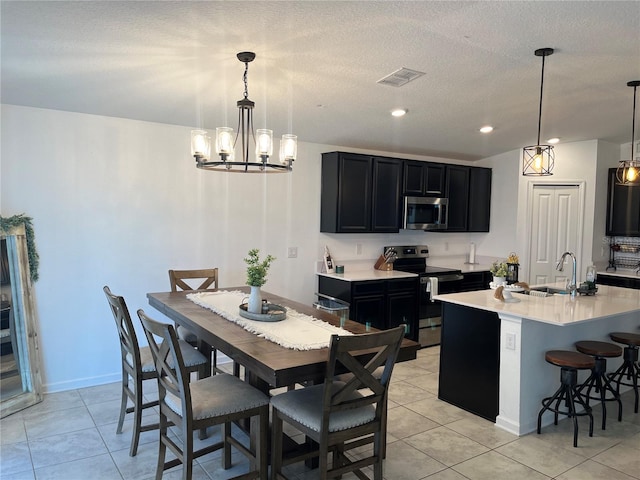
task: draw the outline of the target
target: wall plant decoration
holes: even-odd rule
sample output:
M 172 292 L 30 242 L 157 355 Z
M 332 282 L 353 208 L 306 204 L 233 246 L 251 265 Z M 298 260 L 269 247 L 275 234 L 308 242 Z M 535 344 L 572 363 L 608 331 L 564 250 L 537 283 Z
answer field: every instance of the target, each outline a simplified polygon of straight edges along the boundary
M 39 256 L 36 249 L 35 242 L 35 236 L 31 218 L 23 214 L 7 217 L 0 216 L 0 233 L 8 234 L 10 230 L 17 227 L 24 226 L 26 236 L 30 275 L 31 281 L 36 282 L 39 277 L 38 269 L 39 267 Z

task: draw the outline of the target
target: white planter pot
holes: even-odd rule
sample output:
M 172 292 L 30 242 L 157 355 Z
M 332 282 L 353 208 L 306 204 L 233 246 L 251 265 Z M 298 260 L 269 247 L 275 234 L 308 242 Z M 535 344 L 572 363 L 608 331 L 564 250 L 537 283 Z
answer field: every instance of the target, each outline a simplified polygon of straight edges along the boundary
M 247 311 L 251 313 L 256 313 L 258 314 L 262 312 L 262 301 L 260 287 L 258 286 L 250 286 L 251 290 L 248 301 Z
M 506 282 L 506 277 L 501 277 L 493 276 L 493 282 L 495 286 L 506 285 L 507 281 Z

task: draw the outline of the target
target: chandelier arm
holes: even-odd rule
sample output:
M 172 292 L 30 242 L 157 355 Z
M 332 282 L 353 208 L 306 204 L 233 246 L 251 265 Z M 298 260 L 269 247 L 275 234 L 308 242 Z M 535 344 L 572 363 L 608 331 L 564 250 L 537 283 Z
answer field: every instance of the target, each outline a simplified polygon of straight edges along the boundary
M 243 111 L 243 117 L 244 125 L 246 125 L 246 138 L 243 138 L 244 141 L 243 146 L 243 151 L 244 159 L 245 163 L 249 164 L 250 146 L 250 134 L 252 138 L 254 138 L 252 134 L 253 133 L 252 118 L 252 110 Z

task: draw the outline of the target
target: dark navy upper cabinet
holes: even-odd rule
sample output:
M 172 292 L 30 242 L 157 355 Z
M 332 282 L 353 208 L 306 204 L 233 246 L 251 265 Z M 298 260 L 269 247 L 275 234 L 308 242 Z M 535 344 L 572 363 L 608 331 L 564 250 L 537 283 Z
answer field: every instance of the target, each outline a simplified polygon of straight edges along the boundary
M 322 154 L 321 207 L 321 232 L 336 233 L 368 233 L 387 232 L 394 233 L 400 231 L 402 208 L 401 201 L 401 186 L 402 162 L 398 159 L 340 152 L 331 152 Z
M 435 163 L 405 160 L 404 164 L 403 179 L 403 194 L 406 196 L 420 196 L 445 197 L 445 165 Z
M 448 200 L 448 226 L 445 232 L 488 232 L 490 228 L 490 213 L 492 170 L 488 168 L 472 167 L 457 165 L 446 165 L 446 196 Z

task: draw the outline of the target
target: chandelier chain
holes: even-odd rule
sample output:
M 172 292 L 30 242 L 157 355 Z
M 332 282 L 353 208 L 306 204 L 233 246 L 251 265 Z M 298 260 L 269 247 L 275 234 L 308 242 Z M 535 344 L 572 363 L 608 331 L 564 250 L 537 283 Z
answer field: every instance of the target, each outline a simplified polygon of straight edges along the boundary
M 245 69 L 243 77 L 244 87 L 244 99 L 248 99 L 248 62 L 245 62 Z

